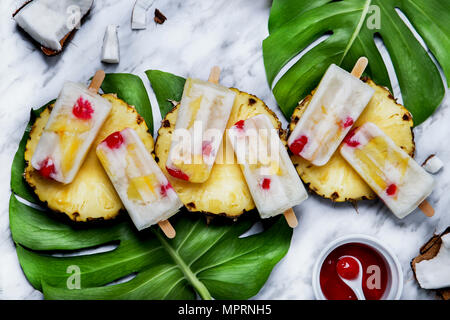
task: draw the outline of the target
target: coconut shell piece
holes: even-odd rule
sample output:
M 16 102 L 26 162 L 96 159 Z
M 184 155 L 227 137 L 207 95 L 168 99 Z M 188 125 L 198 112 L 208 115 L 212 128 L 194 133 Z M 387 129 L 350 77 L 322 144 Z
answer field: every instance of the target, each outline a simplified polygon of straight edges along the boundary
M 154 20 L 157 24 L 163 24 L 167 19 L 165 15 L 158 9 L 155 9 L 154 15 L 155 13 Z

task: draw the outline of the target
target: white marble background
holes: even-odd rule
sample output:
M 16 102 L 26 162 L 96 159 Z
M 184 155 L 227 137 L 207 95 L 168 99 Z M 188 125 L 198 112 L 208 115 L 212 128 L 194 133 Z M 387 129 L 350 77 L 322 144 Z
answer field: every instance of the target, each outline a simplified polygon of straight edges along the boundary
M 156 100 L 143 71 L 149 69 L 158 69 L 184 76 L 207 77 L 211 66 L 222 65 L 222 83 L 257 95 L 281 116 L 266 81 L 263 64 L 261 42 L 267 35 L 267 24 L 271 0 L 214 0 L 206 1 L 184 0 L 156 1 L 156 5 L 169 19 L 162 25 L 153 24 L 153 9 L 148 11 L 148 30 L 131 31 L 130 18 L 134 0 L 95 0 L 94 7 L 86 21 L 62 54 L 55 57 L 46 57 L 18 31 L 11 15 L 25 0 L 1 0 L 0 5 L 0 125 L 2 132 L 0 144 L 0 299 L 39 299 L 43 296 L 30 286 L 21 270 L 10 234 L 8 216 L 10 169 L 13 157 L 28 120 L 30 108 L 40 106 L 56 97 L 64 80 L 85 81 L 100 67 L 109 72 L 128 72 L 140 75 L 148 89 L 154 112 L 155 128 L 159 127 L 160 117 Z M 421 245 L 435 232 L 443 231 L 450 223 L 450 198 L 448 191 L 450 184 L 450 152 L 447 141 L 450 134 L 450 106 L 447 98 L 434 115 L 416 130 L 417 160 L 421 163 L 430 153 L 437 153 L 447 166 L 436 176 L 437 186 L 430 199 L 437 212 L 430 220 L 417 212 L 402 220 L 398 220 L 378 201 L 359 204 L 359 213 L 349 204 L 335 204 L 314 196 L 296 209 L 300 224 L 295 230 L 289 253 L 275 268 L 267 283 L 255 298 L 262 299 L 312 299 L 311 274 L 314 261 L 324 246 L 337 237 L 353 233 L 363 233 L 375 236 L 391 246 L 403 265 L 405 286 L 402 299 L 434 299 L 434 293 L 420 289 L 415 282 L 409 264 Z M 107 24 L 119 24 L 121 59 L 120 65 L 105 65 L 100 62 L 101 44 Z

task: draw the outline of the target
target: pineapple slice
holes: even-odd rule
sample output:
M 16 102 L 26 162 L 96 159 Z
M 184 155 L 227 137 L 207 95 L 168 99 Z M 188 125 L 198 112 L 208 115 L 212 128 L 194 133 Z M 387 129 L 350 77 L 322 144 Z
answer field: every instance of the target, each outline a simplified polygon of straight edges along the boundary
M 224 139 L 221 147 L 218 153 L 218 158 L 212 169 L 209 179 L 203 183 L 191 183 L 174 178 L 169 175 L 166 170 L 165 165 L 167 159 L 178 110 L 178 105 L 173 110 L 166 115 L 159 130 L 155 148 L 155 159 L 160 167 L 166 175 L 182 201 L 189 210 L 195 212 L 202 212 L 217 215 L 223 215 L 231 218 L 235 218 L 247 211 L 254 210 L 255 206 L 241 170 L 235 159 L 233 150 L 231 146 L 226 144 L 226 135 L 224 135 Z M 227 126 L 228 128 L 235 124 L 238 120 L 244 120 L 258 114 L 265 114 L 269 116 L 275 128 L 277 128 L 283 141 L 286 140 L 285 133 L 281 128 L 281 123 L 273 112 L 265 105 L 263 101 L 252 95 L 240 91 L 232 88 L 237 94 Z
M 117 216 L 123 206 L 121 201 L 98 159 L 95 150 L 96 146 L 111 133 L 129 127 L 135 129 L 149 151 L 153 152 L 154 144 L 153 139 L 143 118 L 137 113 L 135 109 L 110 93 L 102 96 L 112 103 L 111 112 L 101 129 L 76 177 L 72 183 L 65 185 L 42 177 L 31 165 L 31 159 L 43 130 L 48 120 L 52 106 L 43 111 L 33 126 L 26 148 L 25 157 L 27 164 L 25 171 L 25 179 L 34 190 L 40 200 L 46 203 L 51 210 L 64 213 L 75 221 L 85 221 L 99 219 L 111 219 Z
M 300 157 L 291 155 L 291 158 L 300 176 L 309 189 L 321 196 L 332 200 L 336 202 L 355 201 L 365 199 L 375 199 L 376 195 L 343 158 L 337 151 L 327 164 L 319 167 L 312 164 Z M 355 126 L 359 126 L 366 122 L 372 122 L 379 126 L 398 145 L 409 154 L 413 157 L 415 148 L 412 129 L 413 123 L 412 116 L 406 108 L 396 102 L 391 93 L 386 88 L 376 85 L 371 79 L 364 79 L 365 82 L 375 89 L 375 93 L 368 105 L 355 124 Z M 292 131 L 310 102 L 312 95 L 308 95 L 299 105 L 294 112 L 288 129 Z

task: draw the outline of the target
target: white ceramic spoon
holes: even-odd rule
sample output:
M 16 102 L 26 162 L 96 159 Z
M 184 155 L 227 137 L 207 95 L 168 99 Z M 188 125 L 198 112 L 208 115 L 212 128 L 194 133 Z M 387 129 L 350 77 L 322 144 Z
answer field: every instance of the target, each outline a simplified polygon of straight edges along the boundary
M 337 272 L 342 281 L 353 290 L 358 300 L 366 300 L 363 292 L 362 285 L 362 278 L 363 274 L 362 269 L 363 271 L 362 266 L 359 260 L 356 258 L 352 256 L 346 255 L 348 256 L 342 256 L 339 260 L 339 261 L 344 258 L 351 259 L 353 259 L 358 265 L 358 272 L 356 276 L 350 279 L 344 278 L 340 273 L 338 269 Z

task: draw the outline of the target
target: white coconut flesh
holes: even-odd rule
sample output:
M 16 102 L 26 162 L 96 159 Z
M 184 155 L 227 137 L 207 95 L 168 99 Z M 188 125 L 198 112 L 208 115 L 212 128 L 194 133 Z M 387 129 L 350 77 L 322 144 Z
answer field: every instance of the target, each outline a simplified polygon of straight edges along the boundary
M 435 155 L 432 155 L 427 159 L 423 165 L 423 168 L 428 172 L 434 174 L 438 172 L 442 169 L 444 164 L 443 164 L 442 160 Z
M 119 40 L 118 38 L 117 27 L 116 25 L 108 25 L 104 37 L 102 50 L 101 61 L 108 63 L 119 63 L 120 59 Z
M 154 2 L 154 0 L 137 0 L 135 3 L 132 14 L 131 24 L 132 30 L 146 29 L 147 20 L 146 18 L 148 9 L 151 7 Z

